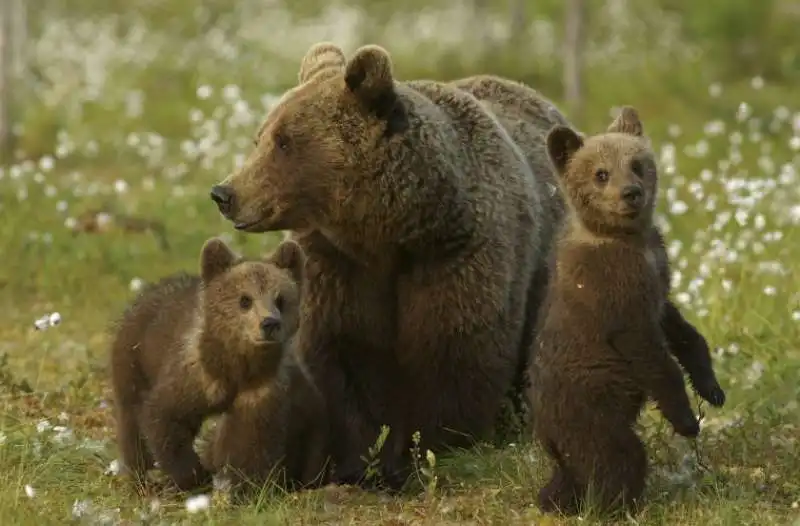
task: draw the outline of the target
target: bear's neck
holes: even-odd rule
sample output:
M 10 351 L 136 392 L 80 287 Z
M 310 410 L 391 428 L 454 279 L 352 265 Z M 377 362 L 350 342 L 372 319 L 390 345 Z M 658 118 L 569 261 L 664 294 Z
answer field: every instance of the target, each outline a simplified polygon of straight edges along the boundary
M 644 226 L 645 221 L 639 222 L 634 226 L 619 225 L 595 219 L 585 214 L 581 216 L 572 209 L 568 214 L 567 221 L 565 221 L 564 236 L 574 242 L 597 245 L 612 242 L 623 242 L 638 245 L 645 245 L 645 232 L 649 231 L 649 227 Z
M 280 343 L 271 343 L 250 347 L 246 349 L 233 348 L 220 339 L 215 337 L 206 331 L 202 331 L 198 343 L 200 360 L 205 371 L 210 377 L 222 383 L 231 391 L 236 392 L 260 385 L 272 378 L 277 372 L 281 359 L 282 352 Z

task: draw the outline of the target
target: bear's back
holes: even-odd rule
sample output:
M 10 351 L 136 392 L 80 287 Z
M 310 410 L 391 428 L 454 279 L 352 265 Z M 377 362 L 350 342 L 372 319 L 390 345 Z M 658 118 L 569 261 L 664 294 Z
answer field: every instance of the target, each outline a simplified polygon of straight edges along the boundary
M 136 370 L 147 379 L 154 379 L 165 362 L 179 350 L 181 341 L 193 321 L 200 282 L 199 277 L 183 273 L 178 273 L 146 286 L 124 312 L 116 324 L 116 329 L 112 352 L 112 366 L 114 376 L 129 375 Z

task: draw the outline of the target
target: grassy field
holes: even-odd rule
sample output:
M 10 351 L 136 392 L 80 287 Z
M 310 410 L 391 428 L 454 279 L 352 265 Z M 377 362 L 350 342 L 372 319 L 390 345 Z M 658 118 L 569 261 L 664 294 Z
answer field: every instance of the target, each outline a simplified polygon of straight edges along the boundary
M 196 511 L 179 497 L 140 497 L 114 473 L 116 454 L 106 368 L 108 325 L 142 283 L 178 270 L 196 270 L 201 245 L 206 238 L 220 234 L 242 253 L 253 255 L 269 249 L 281 236 L 237 234 L 217 213 L 207 192 L 240 158 L 272 98 L 252 84 L 211 81 L 202 76 L 182 79 L 189 92 L 169 93 L 170 110 L 160 112 L 170 131 L 146 118 L 159 84 L 144 89 L 145 114 L 115 125 L 118 114 L 99 103 L 84 108 L 82 129 L 76 116 L 45 150 L 36 133 L 23 137 L 33 153 L 0 170 L 0 241 L 6 255 L 0 267 L 0 448 L 0 524 L 374 524 L 585 524 L 599 521 L 590 512 L 573 520 L 541 516 L 532 504 L 550 469 L 541 451 L 526 440 L 499 450 L 488 446 L 439 458 L 419 474 L 422 493 L 392 497 L 340 487 L 292 495 L 266 494 L 251 506 L 229 506 L 222 491 L 213 494 L 209 508 Z M 662 178 L 659 210 L 673 263 L 674 297 L 713 345 L 716 370 L 729 399 L 723 409 L 700 406 L 705 416 L 697 445 L 676 436 L 652 409 L 642 419 L 641 429 L 651 451 L 652 469 L 642 513 L 622 521 L 637 524 L 800 525 L 800 142 L 800 99 L 796 90 L 755 82 L 722 86 L 672 79 L 670 85 L 642 77 L 640 85 L 608 86 L 601 78 L 591 81 L 583 130 L 591 133 L 607 122 L 611 105 L 636 104 L 659 155 Z M 34 322 L 57 311 L 61 323 L 39 331 Z M 44 122 L 57 112 L 46 107 L 26 115 L 28 121 Z M 113 102 L 137 105 L 121 96 Z

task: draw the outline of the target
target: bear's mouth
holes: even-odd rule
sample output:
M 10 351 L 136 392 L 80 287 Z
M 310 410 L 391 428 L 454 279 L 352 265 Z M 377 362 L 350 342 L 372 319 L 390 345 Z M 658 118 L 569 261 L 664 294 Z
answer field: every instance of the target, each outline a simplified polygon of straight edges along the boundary
M 258 220 L 251 222 L 238 222 L 234 223 L 234 227 L 236 230 L 248 232 L 256 232 L 259 230 L 252 230 L 262 221 Z

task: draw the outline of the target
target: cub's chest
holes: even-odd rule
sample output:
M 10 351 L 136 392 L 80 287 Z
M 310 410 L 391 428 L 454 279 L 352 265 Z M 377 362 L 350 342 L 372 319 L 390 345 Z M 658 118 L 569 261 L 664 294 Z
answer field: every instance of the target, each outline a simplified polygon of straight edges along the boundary
M 611 308 L 634 303 L 660 305 L 661 297 L 655 255 L 648 249 L 633 250 L 622 247 L 589 246 L 573 248 L 562 253 L 556 263 L 557 286 L 560 291 L 570 297 L 594 308 Z

